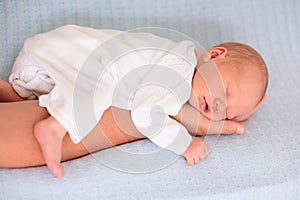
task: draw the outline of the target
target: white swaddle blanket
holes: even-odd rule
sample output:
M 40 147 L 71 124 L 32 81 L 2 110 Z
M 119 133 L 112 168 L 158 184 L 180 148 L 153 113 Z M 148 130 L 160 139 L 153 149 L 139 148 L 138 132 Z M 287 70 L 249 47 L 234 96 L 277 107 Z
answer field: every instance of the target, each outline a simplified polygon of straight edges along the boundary
M 176 42 L 147 33 L 131 33 L 114 30 L 101 30 L 78 26 L 68 25 L 46 33 L 37 35 L 26 40 L 24 46 L 13 67 L 10 81 L 14 88 L 22 97 L 30 99 L 38 97 L 40 105 L 47 108 L 48 112 L 67 130 L 74 143 L 81 141 L 96 125 L 107 108 L 112 106 L 131 111 L 131 117 L 137 129 L 160 147 L 168 149 L 180 155 L 185 151 L 192 141 L 192 137 L 182 125 L 168 116 L 176 115 L 189 98 L 191 90 L 191 83 L 196 64 L 195 45 L 190 41 Z
M 87 28 L 83 28 L 71 25 L 68 25 L 51 32 L 48 32 L 46 38 L 45 38 L 44 34 L 39 34 L 26 40 L 23 48 L 20 52 L 13 66 L 9 80 L 16 92 L 22 97 L 28 99 L 35 99 L 44 94 L 49 93 L 53 88 L 56 82 L 49 75 L 49 71 L 45 71 L 48 65 L 58 65 L 67 64 L 73 66 L 82 64 L 91 50 L 92 50 L 101 42 L 119 33 L 118 31 L 112 30 L 108 30 L 100 32 L 95 29 Z M 73 34 L 72 42 L 68 40 L 63 41 L 63 37 L 59 39 L 59 32 L 66 34 Z M 76 51 L 68 51 L 68 49 L 74 48 L 77 48 Z M 54 55 L 52 51 L 57 51 L 58 53 Z M 65 73 L 65 71 L 55 73 Z M 69 63 L 68 59 L 73 61 Z M 76 29 L 78 30 L 76 35 Z M 69 47 L 65 46 L 69 44 Z M 62 50 L 62 52 L 58 51 Z M 44 55 L 40 54 L 44 53 Z

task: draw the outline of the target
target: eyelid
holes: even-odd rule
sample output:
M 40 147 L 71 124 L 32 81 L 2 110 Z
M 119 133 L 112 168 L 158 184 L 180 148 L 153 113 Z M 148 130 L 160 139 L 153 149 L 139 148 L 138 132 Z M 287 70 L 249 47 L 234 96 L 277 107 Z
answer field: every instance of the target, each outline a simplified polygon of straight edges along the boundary
M 229 92 L 228 87 L 226 87 L 226 91 L 225 95 L 226 97 L 229 96 Z
M 228 107 L 226 105 L 225 111 L 226 115 L 226 119 L 229 119 L 228 114 Z
M 229 95 L 228 90 L 228 86 L 227 84 L 225 96 L 225 102 L 226 100 L 225 105 L 225 110 L 226 118 L 228 118 L 228 97 Z
M 229 96 L 230 95 L 229 90 L 230 81 L 228 81 L 226 85 L 226 92 L 225 90 L 226 94 L 224 95 Z

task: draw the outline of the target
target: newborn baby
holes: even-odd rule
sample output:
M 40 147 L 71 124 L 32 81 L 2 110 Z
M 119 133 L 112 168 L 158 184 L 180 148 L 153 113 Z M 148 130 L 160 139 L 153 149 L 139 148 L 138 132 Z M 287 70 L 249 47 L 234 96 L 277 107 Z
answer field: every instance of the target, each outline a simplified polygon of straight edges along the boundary
M 268 74 L 266 66 L 260 55 L 249 46 L 237 43 L 224 43 L 212 48 L 206 52 L 196 50 L 195 45 L 190 41 L 176 42 L 147 33 L 132 33 L 113 30 L 101 30 L 71 25 L 67 25 L 46 33 L 37 35 L 27 40 L 15 63 L 9 80 L 13 87 L 20 96 L 30 99 L 39 98 L 40 106 L 46 107 L 51 116 L 35 125 L 34 132 L 36 138 L 40 145 L 46 163 L 51 171 L 59 178 L 64 175 L 60 165 L 61 157 L 61 142 L 67 131 L 74 143 L 78 143 L 94 128 L 104 112 L 108 107 L 113 106 L 130 111 L 133 122 L 138 130 L 156 144 L 186 158 L 188 164 L 193 164 L 206 157 L 208 150 L 207 146 L 198 138 L 191 136 L 183 125 L 177 122 L 174 118 L 184 112 L 186 104 L 197 109 L 200 113 L 211 119 L 216 120 L 228 119 L 240 121 L 247 119 L 259 108 L 266 98 L 265 94 L 268 80 Z M 198 121 L 194 119 L 186 119 L 197 125 Z M 181 118 L 187 117 L 183 114 Z

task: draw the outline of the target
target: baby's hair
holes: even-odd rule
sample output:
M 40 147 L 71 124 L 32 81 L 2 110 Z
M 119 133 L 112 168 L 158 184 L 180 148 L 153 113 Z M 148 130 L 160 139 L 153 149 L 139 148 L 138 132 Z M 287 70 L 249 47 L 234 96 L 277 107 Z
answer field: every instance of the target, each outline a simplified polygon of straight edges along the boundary
M 217 45 L 227 49 L 226 61 L 230 63 L 230 66 L 236 67 L 240 73 L 244 73 L 247 69 L 247 67 L 256 67 L 261 71 L 263 78 L 263 90 L 260 99 L 261 100 L 264 96 L 266 92 L 268 84 L 268 70 L 266 65 L 263 59 L 259 53 L 256 50 L 249 46 L 245 44 L 234 42 L 227 42 Z

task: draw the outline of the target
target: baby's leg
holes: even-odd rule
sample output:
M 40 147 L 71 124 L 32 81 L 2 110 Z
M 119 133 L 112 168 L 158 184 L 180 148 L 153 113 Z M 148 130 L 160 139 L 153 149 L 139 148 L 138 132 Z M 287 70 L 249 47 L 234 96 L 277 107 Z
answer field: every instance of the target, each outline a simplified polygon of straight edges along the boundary
M 62 155 L 62 145 L 63 137 L 65 136 L 66 132 L 65 128 L 53 117 L 51 116 L 37 123 L 34 128 L 34 134 L 40 146 L 45 161 L 50 170 L 52 171 L 55 176 L 59 178 L 63 177 L 63 172 L 62 168 L 60 164 Z

